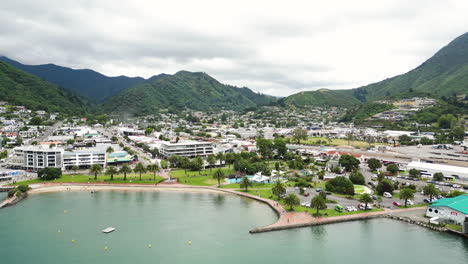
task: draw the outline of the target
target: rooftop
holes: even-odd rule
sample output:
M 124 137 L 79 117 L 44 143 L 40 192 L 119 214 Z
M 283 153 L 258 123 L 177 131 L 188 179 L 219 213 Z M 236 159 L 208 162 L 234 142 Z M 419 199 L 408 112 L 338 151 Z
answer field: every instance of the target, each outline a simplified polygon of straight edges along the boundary
M 452 198 L 446 198 L 438 200 L 431 204 L 429 207 L 441 206 L 445 206 L 453 209 L 463 213 L 463 214 L 468 215 L 468 194 L 464 194 L 466 195 L 462 195 Z
M 419 162 L 413 161 L 408 164 L 408 168 L 409 167 L 426 168 L 427 169 L 445 171 L 450 171 L 454 173 L 461 173 L 468 174 L 468 168 L 466 167 L 447 165 L 432 163 Z

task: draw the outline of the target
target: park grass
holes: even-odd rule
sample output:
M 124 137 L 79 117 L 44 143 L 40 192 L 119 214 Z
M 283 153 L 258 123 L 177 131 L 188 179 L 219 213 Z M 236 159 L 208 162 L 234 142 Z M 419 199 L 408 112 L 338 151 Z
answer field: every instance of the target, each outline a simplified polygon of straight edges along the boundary
M 356 211 L 348 212 L 345 211 L 340 213 L 334 210 L 335 205 L 331 205 L 332 208 L 328 208 L 324 210 L 320 210 L 321 217 L 332 217 L 337 216 L 357 214 L 366 212 L 370 212 L 383 211 L 383 209 L 375 208 L 371 210 L 364 211 L 360 210 Z M 289 207 L 285 206 L 283 199 L 278 199 L 278 197 L 272 194 L 271 189 L 255 189 L 249 188 L 247 193 L 258 196 L 259 194 L 261 198 L 271 199 L 271 200 L 278 201 L 286 210 L 289 210 Z M 293 209 L 294 212 L 306 212 L 312 215 L 316 213 L 316 208 L 310 208 L 302 206 L 295 206 Z M 246 192 L 244 189 L 239 189 L 235 191 Z M 312 195 L 311 193 L 310 199 L 312 199 Z
M 156 181 L 154 181 L 154 175 L 148 173 L 142 174 L 142 181 L 139 180 L 139 174 L 133 173 L 129 173 L 125 182 L 122 174 L 114 175 L 114 179 L 110 181 L 110 176 L 106 175 L 98 175 L 97 180 L 94 180 L 94 175 L 72 174 L 66 174 L 57 179 L 48 181 L 37 178 L 32 180 L 28 180 L 14 183 L 9 185 L 29 184 L 28 185 L 48 182 L 49 183 L 100 183 L 125 184 L 156 184 L 161 182 L 165 179 L 160 176 L 156 175 Z
M 354 189 L 356 194 L 362 194 L 364 192 L 365 188 L 364 186 L 360 185 L 354 185 Z
M 210 170 L 206 169 L 207 170 L 195 171 L 187 171 L 186 175 L 184 170 L 179 170 L 171 171 L 169 175 L 173 178 L 177 178 L 180 183 L 189 185 L 194 186 L 208 186 L 217 185 L 218 183 L 217 179 L 213 179 L 213 175 L 217 169 Z M 233 173 L 235 171 L 231 168 L 220 168 L 226 176 Z M 222 184 L 225 180 L 220 180 Z
M 314 145 L 335 146 L 350 146 L 352 145 L 356 147 L 363 148 L 369 147 L 368 143 L 364 141 L 360 141 L 356 140 L 353 142 L 348 143 L 348 140 L 344 139 L 331 139 L 331 141 L 330 142 L 327 138 L 321 137 L 309 137 L 309 138 L 305 140 L 301 140 L 301 144 L 310 145 Z M 385 145 L 387 144 L 381 143 L 372 143 L 372 145 Z M 320 139 L 321 143 L 317 143 Z M 323 144 L 322 145 L 323 142 L 327 142 Z
M 462 226 L 453 224 L 445 224 L 445 227 L 459 232 L 462 232 Z

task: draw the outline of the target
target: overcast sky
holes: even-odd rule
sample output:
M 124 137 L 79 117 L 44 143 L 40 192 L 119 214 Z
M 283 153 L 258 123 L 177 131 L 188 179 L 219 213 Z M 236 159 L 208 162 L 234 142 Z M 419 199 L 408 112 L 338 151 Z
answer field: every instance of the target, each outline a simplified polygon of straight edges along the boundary
M 174 73 L 180 70 L 201 71 L 208 73 L 223 83 L 249 87 L 256 91 L 278 96 L 286 96 L 303 90 L 353 88 L 406 72 L 417 66 L 454 38 L 468 31 L 468 0 L 391 0 L 294 1 L 192 0 L 179 1 L 139 0 L 124 1 L 112 0 L 0 0 L 0 54 L 27 64 L 40 64 L 51 63 L 74 68 L 90 68 L 110 76 L 119 75 L 148 77 L 161 73 Z

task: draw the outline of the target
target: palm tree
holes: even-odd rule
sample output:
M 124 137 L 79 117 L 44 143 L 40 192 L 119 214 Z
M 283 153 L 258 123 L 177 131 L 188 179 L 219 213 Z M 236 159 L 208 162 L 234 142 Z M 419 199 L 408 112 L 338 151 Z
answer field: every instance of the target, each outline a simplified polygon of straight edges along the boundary
M 102 172 L 103 168 L 100 164 L 93 164 L 90 169 L 90 173 L 95 175 L 94 180 L 97 180 L 97 175 Z
M 272 189 L 272 193 L 278 197 L 279 200 L 281 198 L 279 197 L 285 193 L 286 193 L 286 189 L 284 185 L 284 184 L 279 181 L 277 181 L 273 187 Z
M 361 195 L 359 199 L 360 202 L 365 204 L 365 210 L 369 209 L 368 208 L 368 204 L 373 202 L 373 200 L 371 196 L 370 195 L 370 194 L 365 193 Z
M 126 181 L 126 177 L 127 173 L 131 173 L 132 171 L 132 169 L 126 164 L 124 164 L 120 170 L 121 171 L 119 172 L 124 174 L 124 181 Z
M 156 173 L 160 171 L 160 167 L 156 164 L 151 164 L 147 166 L 147 170 L 150 172 L 153 172 L 154 174 L 154 181 L 156 181 Z
M 300 204 L 300 201 L 298 197 L 294 194 L 289 194 L 284 200 L 285 204 L 290 207 L 290 210 L 293 210 L 294 208 L 294 206 L 296 206 Z
M 408 188 L 405 188 L 401 190 L 399 195 L 400 199 L 401 199 L 405 201 L 405 207 L 407 207 L 408 200 L 410 199 L 414 199 L 414 191 Z
M 109 146 L 106 151 L 108 153 L 113 153 L 114 151 L 114 149 L 110 146 Z
M 109 166 L 106 171 L 105 173 L 106 175 L 110 175 L 110 179 L 112 182 L 113 178 L 113 175 L 118 173 L 118 170 L 113 166 Z
M 74 166 L 71 168 L 74 172 L 75 175 L 76 173 L 79 168 L 79 167 L 75 165 L 76 166 Z
M 215 165 L 216 161 L 216 157 L 213 155 L 209 155 L 207 159 L 208 164 L 209 162 L 210 168 L 210 173 L 212 170 L 213 165 Z
M 145 173 L 147 171 L 145 166 L 140 162 L 138 163 L 137 163 L 134 169 L 134 172 L 139 173 L 139 179 L 141 182 L 142 173 Z
M 248 187 L 252 187 L 252 183 L 251 182 L 247 177 L 243 177 L 240 183 L 240 188 L 244 188 L 246 192 L 247 190 L 248 192 Z
M 221 179 L 224 179 L 225 175 L 223 171 L 221 169 L 217 169 L 213 175 L 213 179 L 214 178 L 218 180 L 218 187 L 220 187 L 220 183 Z
M 437 193 L 439 193 L 437 189 L 436 189 L 434 184 L 430 184 L 426 185 L 423 189 L 423 191 L 425 195 L 429 195 L 431 202 L 433 198 L 433 197 L 437 195 L 439 194 Z
M 313 197 L 311 201 L 311 207 L 317 209 L 316 215 L 318 216 L 319 214 L 319 210 L 322 209 L 326 209 L 326 200 L 321 195 L 317 195 Z

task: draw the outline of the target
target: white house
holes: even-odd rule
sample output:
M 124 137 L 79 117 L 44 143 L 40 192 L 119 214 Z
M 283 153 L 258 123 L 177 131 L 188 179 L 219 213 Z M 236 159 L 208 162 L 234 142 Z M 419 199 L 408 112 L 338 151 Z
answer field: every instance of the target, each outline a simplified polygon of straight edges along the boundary
M 446 198 L 438 200 L 427 207 L 426 212 L 426 216 L 431 217 L 437 217 L 444 222 L 452 222 L 461 225 L 463 225 L 468 215 L 468 194 L 463 195 L 452 198 Z

